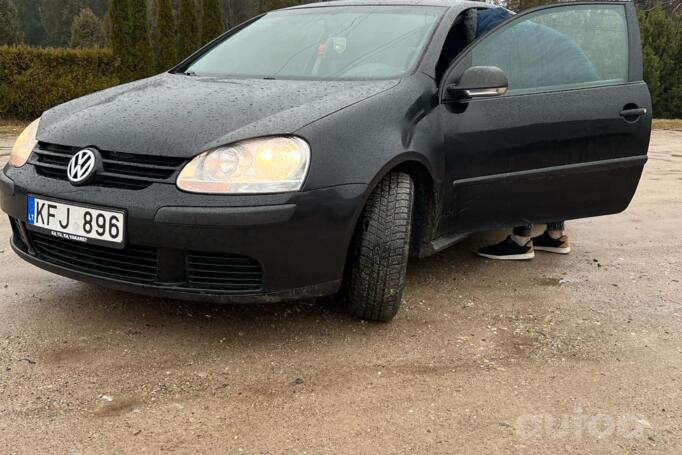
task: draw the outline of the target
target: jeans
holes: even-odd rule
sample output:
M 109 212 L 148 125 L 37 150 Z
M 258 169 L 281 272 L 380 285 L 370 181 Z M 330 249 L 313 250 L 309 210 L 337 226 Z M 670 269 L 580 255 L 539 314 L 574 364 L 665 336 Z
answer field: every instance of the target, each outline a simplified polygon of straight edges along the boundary
M 531 237 L 532 233 L 533 225 L 529 225 L 521 226 L 514 228 L 513 233 L 514 235 L 522 237 Z M 565 231 L 565 221 L 559 222 L 553 222 L 547 223 L 547 231 Z

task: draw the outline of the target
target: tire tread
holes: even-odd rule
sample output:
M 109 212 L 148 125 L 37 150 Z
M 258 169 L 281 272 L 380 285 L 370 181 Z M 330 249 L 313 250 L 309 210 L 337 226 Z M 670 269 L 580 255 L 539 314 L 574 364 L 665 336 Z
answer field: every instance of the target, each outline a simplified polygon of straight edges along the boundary
M 386 176 L 379 184 L 370 197 L 359 224 L 353 251 L 349 292 L 349 308 L 352 314 L 367 320 L 387 322 L 394 318 L 400 308 L 409 254 L 414 196 L 414 184 L 409 174 L 394 172 Z

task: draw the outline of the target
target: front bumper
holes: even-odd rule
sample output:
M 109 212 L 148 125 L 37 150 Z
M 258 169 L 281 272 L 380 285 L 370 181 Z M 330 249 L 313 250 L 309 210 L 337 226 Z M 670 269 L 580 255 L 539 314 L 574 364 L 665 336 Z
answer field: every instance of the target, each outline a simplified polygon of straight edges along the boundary
M 226 303 L 256 303 L 318 297 L 334 294 L 340 288 L 351 238 L 366 197 L 367 186 L 362 184 L 346 185 L 304 192 L 272 195 L 222 196 L 189 194 L 179 191 L 174 185 L 155 184 L 143 190 L 131 190 L 97 187 L 75 187 L 67 182 L 39 175 L 30 164 L 19 169 L 6 167 L 0 175 L 1 207 L 12 219 L 13 232 L 12 247 L 21 257 L 39 267 L 64 276 L 121 290 L 163 297 Z M 48 245 L 49 239 L 41 238 L 41 244 L 26 227 L 28 193 L 64 201 L 127 210 L 127 243 L 132 259 L 142 255 L 145 262 L 143 279 L 123 269 L 129 268 L 119 256 L 102 249 L 82 249 L 80 244 L 73 245 L 74 250 L 67 245 Z M 224 267 L 245 264 L 259 264 L 262 275 L 260 285 L 245 288 L 220 286 L 220 272 L 241 273 Z M 193 258 L 210 256 L 207 263 L 220 262 L 218 269 L 207 271 L 218 284 L 195 279 L 192 269 Z M 118 266 L 103 269 L 101 263 Z M 69 256 L 77 259 L 69 263 Z

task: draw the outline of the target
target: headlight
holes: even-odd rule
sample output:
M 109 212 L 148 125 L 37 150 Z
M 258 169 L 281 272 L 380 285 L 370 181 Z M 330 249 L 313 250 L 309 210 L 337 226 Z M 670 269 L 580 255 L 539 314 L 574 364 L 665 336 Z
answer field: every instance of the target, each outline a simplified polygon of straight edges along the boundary
M 40 119 L 37 119 L 26 128 L 17 139 L 11 151 L 9 162 L 10 165 L 14 167 L 21 167 L 26 164 L 33 150 L 37 144 L 37 137 L 36 139 Z
M 296 137 L 273 137 L 243 141 L 200 154 L 184 167 L 177 180 L 177 186 L 182 190 L 195 193 L 244 194 L 290 192 L 299 191 L 302 187 L 308 171 L 310 160 L 310 147 L 304 140 Z

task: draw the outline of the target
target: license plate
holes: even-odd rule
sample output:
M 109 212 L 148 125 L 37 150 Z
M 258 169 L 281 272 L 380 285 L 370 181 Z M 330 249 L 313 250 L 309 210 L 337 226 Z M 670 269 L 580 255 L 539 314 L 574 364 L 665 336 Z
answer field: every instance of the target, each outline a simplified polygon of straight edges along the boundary
M 118 248 L 124 248 L 125 232 L 125 212 L 60 202 L 29 195 L 28 200 L 28 210 L 27 225 L 30 230 L 46 233 L 57 238 L 78 242 Z

